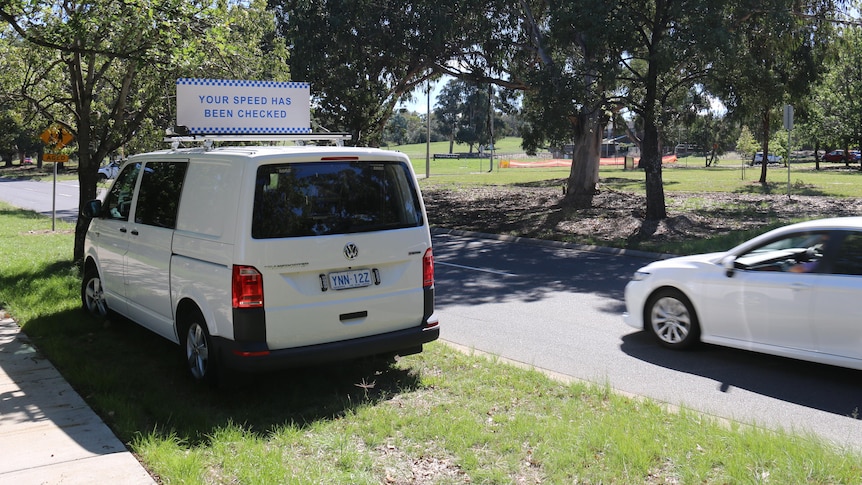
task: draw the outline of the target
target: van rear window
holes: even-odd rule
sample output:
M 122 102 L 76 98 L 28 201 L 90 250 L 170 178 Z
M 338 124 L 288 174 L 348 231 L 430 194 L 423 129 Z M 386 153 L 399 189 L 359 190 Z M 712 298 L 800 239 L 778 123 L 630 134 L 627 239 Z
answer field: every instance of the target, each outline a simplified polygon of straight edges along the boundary
M 398 162 L 375 162 L 333 161 L 265 165 L 258 167 L 252 224 L 252 237 L 258 239 L 313 236 L 378 231 L 420 226 L 424 224 L 417 191 L 411 182 L 408 165 Z

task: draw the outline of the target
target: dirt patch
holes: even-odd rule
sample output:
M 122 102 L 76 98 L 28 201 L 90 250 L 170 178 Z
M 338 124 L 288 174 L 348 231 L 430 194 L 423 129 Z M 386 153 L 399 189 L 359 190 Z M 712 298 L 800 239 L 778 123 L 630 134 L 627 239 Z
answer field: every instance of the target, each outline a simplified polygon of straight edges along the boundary
M 576 210 L 562 206 L 564 180 L 557 180 L 535 185 L 511 186 L 484 186 L 460 189 L 429 187 L 422 190 L 432 226 L 445 228 L 594 244 L 605 244 L 615 247 L 637 248 L 646 243 L 664 243 L 709 238 L 740 230 L 755 230 L 772 223 L 787 223 L 802 218 L 862 215 L 862 199 L 787 195 L 776 194 L 686 193 L 666 192 L 667 219 L 658 222 L 645 220 L 646 196 L 600 188 L 593 200 L 593 208 Z

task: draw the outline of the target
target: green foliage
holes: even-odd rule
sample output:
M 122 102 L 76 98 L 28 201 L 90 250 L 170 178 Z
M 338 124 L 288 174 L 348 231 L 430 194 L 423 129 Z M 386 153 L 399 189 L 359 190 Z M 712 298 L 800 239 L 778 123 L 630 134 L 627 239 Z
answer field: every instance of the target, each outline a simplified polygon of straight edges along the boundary
M 175 84 L 178 77 L 288 77 L 283 63 L 287 50 L 275 35 L 273 17 L 265 13 L 263 1 L 200 2 L 183 0 L 132 0 L 121 2 L 41 0 L 0 4 L 0 16 L 14 28 L 16 37 L 0 38 L 0 43 L 21 68 L 13 74 L 7 74 L 2 86 L 5 96 L 27 104 L 39 113 L 45 126 L 60 122 L 74 135 L 77 146 L 81 203 L 96 197 L 97 171 L 102 161 L 133 139 L 132 150 L 152 148 L 153 138 L 173 124 Z M 81 258 L 87 221 L 80 218 L 75 241 L 75 257 Z
M 759 148 L 760 147 L 746 124 L 743 126 L 736 144 L 736 151 L 743 155 L 746 158 L 752 158 Z
M 823 142 L 826 147 L 843 149 L 862 146 L 862 27 L 855 25 L 847 25 L 842 29 L 841 34 L 835 41 L 835 55 L 827 60 L 821 81 L 814 89 L 813 98 L 819 109 L 820 120 L 823 130 L 819 133 Z
M 435 75 L 434 68 L 450 59 L 455 50 L 463 46 L 454 40 L 471 28 L 471 20 L 480 13 L 461 3 L 421 0 L 409 3 L 345 0 L 272 0 L 280 31 L 286 38 L 291 51 L 290 66 L 294 78 L 311 83 L 314 108 L 313 121 L 319 129 L 351 132 L 353 144 L 372 146 L 380 143 L 385 125 L 399 100 L 410 95 L 413 89 Z

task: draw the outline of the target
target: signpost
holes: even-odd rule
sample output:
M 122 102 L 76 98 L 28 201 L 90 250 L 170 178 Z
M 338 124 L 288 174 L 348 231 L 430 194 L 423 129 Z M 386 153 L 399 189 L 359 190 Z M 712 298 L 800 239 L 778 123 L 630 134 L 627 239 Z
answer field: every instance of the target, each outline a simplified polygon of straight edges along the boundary
M 69 143 L 74 140 L 74 136 L 63 126 L 53 125 L 41 133 L 40 137 L 44 144 L 54 151 L 58 151 Z M 42 160 L 53 163 L 53 182 L 52 205 L 52 231 L 55 231 L 56 217 L 56 198 L 57 172 L 58 164 L 68 162 L 69 158 L 67 154 L 49 153 L 45 153 Z
M 791 182 L 790 165 L 791 143 L 791 132 L 793 128 L 793 120 L 794 110 L 792 105 L 785 105 L 784 108 L 783 120 L 784 126 L 788 133 L 788 140 L 786 158 L 787 172 L 788 176 L 787 193 L 788 198 L 790 198 Z

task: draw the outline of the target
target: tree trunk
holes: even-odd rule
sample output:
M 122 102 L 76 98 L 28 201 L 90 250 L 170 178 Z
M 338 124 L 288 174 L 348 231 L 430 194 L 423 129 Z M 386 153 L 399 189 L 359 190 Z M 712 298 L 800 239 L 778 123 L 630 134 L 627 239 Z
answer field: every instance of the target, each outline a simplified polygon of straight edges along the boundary
M 662 160 L 658 140 L 658 130 L 652 119 L 645 117 L 644 136 L 642 144 L 641 161 L 641 166 L 644 170 L 646 175 L 646 220 L 655 221 L 667 218 L 665 198 L 663 189 L 662 170 Z
M 581 113 L 573 124 L 573 133 L 574 143 L 571 169 L 567 184 L 566 196 L 563 201 L 564 205 L 575 208 L 591 208 L 598 181 L 602 129 L 600 125 L 600 117 L 598 113 Z
M 820 170 L 820 166 L 819 147 L 819 140 L 815 140 L 814 152 L 815 164 L 815 170 L 818 171 Z
M 98 167 L 98 163 L 94 161 L 94 154 L 90 148 L 91 136 L 88 123 L 80 123 L 78 134 L 79 160 L 78 172 L 79 190 L 79 212 L 76 225 L 74 247 L 74 261 L 82 268 L 84 253 L 84 242 L 90 219 L 83 216 L 80 212 L 87 202 L 96 198 L 96 190 Z
M 761 173 L 759 183 L 765 186 L 767 185 L 767 171 L 769 148 L 770 129 L 769 124 L 769 109 L 765 108 L 761 114 L 761 118 L 762 132 L 764 137 L 764 141 L 762 147 L 763 153 L 761 163 Z

